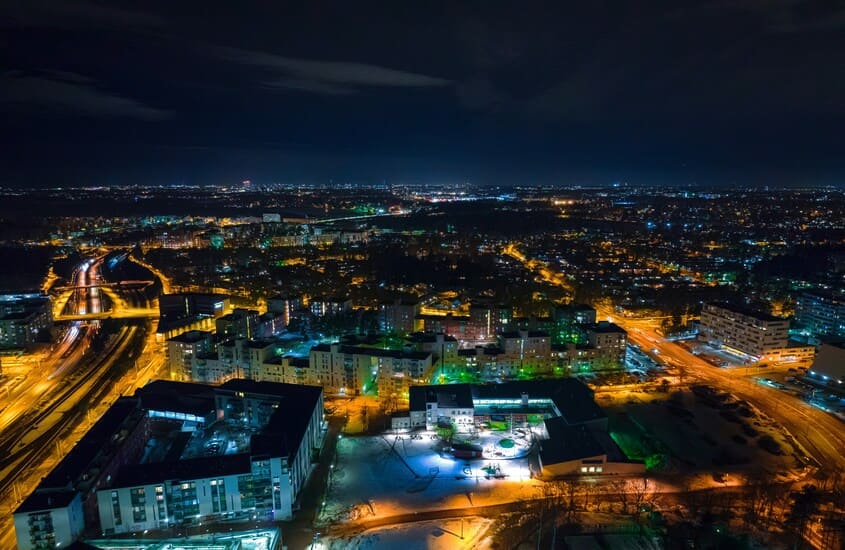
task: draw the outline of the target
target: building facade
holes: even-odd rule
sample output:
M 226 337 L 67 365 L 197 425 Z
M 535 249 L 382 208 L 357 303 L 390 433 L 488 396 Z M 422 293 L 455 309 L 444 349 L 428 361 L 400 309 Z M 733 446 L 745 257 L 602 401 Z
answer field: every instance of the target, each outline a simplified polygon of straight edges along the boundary
M 171 380 L 190 381 L 198 378 L 193 371 L 195 362 L 198 357 L 211 353 L 214 348 L 212 332 L 195 330 L 186 332 L 167 340 L 167 362 Z
M 806 292 L 798 296 L 796 303 L 795 320 L 799 327 L 809 335 L 816 338 L 826 336 L 845 337 L 845 295 L 837 295 L 832 293 Z
M 81 535 L 85 527 L 81 498 L 79 493 L 72 491 L 57 491 L 53 492 L 33 493 L 14 514 L 14 526 L 17 537 L 17 550 L 50 550 L 67 546 Z
M 807 364 L 812 362 L 815 351 L 814 346 L 797 343 L 789 340 L 790 321 L 763 313 L 724 303 L 712 303 L 703 305 L 699 338 L 710 344 L 734 354 L 748 362 L 785 362 Z
M 313 380 L 330 392 L 354 395 L 373 393 L 378 390 L 380 396 L 401 395 L 407 392 L 408 386 L 419 383 L 427 376 L 432 374 L 432 355 L 428 352 L 403 351 L 342 345 L 335 343 L 315 346 L 310 351 L 309 366 Z
M 8 294 L 0 296 L 0 348 L 26 348 L 38 342 L 47 342 L 51 341 L 52 317 L 52 305 L 49 297 L 41 294 Z
M 627 345 L 627 332 L 616 324 L 604 321 L 587 326 L 586 331 L 590 358 L 593 363 L 594 370 L 603 370 L 599 367 L 610 369 L 623 368 L 625 364 Z
M 700 337 L 712 344 L 752 360 L 760 360 L 772 352 L 786 347 L 788 342 L 789 321 L 784 319 L 738 306 L 722 303 L 708 303 L 703 305 L 700 327 Z
M 19 549 L 58 548 L 69 545 L 84 530 L 97 530 L 106 535 L 131 533 L 225 520 L 290 520 L 294 503 L 308 478 L 312 457 L 319 452 L 326 430 L 322 388 L 237 379 L 215 386 L 157 380 L 138 390 L 133 398 L 120 398 L 77 444 L 14 514 Z
M 383 302 L 379 304 L 378 315 L 379 330 L 387 334 L 391 333 L 408 334 L 416 331 L 416 318 L 420 311 L 420 305 L 418 301 L 412 300 L 395 300 L 391 302 Z

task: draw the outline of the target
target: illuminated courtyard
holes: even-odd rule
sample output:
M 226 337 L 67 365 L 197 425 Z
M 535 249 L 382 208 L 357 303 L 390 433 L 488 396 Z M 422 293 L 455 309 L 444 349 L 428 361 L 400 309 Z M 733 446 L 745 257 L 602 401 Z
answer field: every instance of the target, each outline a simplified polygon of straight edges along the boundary
M 528 458 L 501 459 L 457 459 L 441 451 L 433 432 L 421 432 L 419 440 L 406 436 L 344 437 L 338 441 L 337 457 L 331 468 L 329 487 L 320 515 L 321 522 L 345 522 L 417 512 L 425 510 L 455 509 L 513 501 L 523 496 L 530 497 L 537 493 L 533 488 L 541 483 L 531 478 Z
M 147 538 L 143 540 L 129 539 L 99 539 L 85 541 L 91 547 L 103 550 L 271 550 L 277 548 L 279 541 L 280 533 L 279 529 L 262 529 L 245 532 L 231 532 L 224 534 L 211 534 L 158 540 Z

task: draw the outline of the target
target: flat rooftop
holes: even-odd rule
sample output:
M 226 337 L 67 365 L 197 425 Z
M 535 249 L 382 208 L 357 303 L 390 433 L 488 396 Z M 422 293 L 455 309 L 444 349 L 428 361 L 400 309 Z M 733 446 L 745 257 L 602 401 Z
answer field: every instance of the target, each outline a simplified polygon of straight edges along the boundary
M 173 550 L 177 549 L 192 550 L 262 550 L 278 548 L 280 533 L 279 529 L 273 528 L 265 528 L 257 530 L 214 533 L 174 538 L 162 538 L 146 537 L 141 541 L 136 537 L 129 538 L 97 539 L 89 539 L 80 543 L 79 550 L 92 548 L 102 550 Z M 72 550 L 78 547 L 71 546 Z
M 130 428 L 136 426 L 143 416 L 142 412 L 139 408 L 138 399 L 122 397 L 115 402 L 51 472 L 43 478 L 37 490 L 53 488 L 66 488 L 71 484 L 77 482 L 86 471 L 97 456 L 102 454 L 108 455 L 119 446 L 122 440 L 113 436 L 120 433 L 122 428 Z
M 545 426 L 550 438 L 540 442 L 540 457 L 544 465 L 554 464 L 596 456 L 606 455 L 605 450 L 586 426 L 582 424 L 573 426 L 569 425 L 561 418 L 555 418 L 545 420 Z
M 787 321 L 787 320 L 767 313 L 744 306 L 726 302 L 712 302 L 705 304 L 705 306 L 709 305 L 724 309 L 732 312 L 750 317 L 763 321 L 769 322 L 782 321 Z
M 426 411 L 426 403 L 438 403 L 439 407 L 473 408 L 478 400 L 521 400 L 524 394 L 530 403 L 507 408 L 508 413 L 514 412 L 537 413 L 545 412 L 544 408 L 530 402 L 531 399 L 547 399 L 551 401 L 568 424 L 576 424 L 606 418 L 606 414 L 595 402 L 592 391 L 578 379 L 570 378 L 548 380 L 514 381 L 495 384 L 458 384 L 411 386 L 410 390 L 409 403 L 411 411 Z M 489 414 L 491 403 L 481 403 L 476 413 Z M 502 406 L 510 404 L 504 402 Z
M 209 331 L 192 330 L 173 337 L 167 340 L 170 342 L 187 343 L 195 343 L 203 340 L 204 339 L 212 337 L 213 333 Z
M 44 491 L 36 491 L 29 495 L 16 510 L 15 513 L 26 513 L 36 511 L 43 511 L 65 507 L 71 503 L 78 494 L 76 491 L 68 490 L 46 490 Z
M 601 321 L 594 324 L 589 325 L 588 330 L 598 333 L 611 333 L 626 334 L 626 331 L 621 327 L 613 323 L 606 321 Z

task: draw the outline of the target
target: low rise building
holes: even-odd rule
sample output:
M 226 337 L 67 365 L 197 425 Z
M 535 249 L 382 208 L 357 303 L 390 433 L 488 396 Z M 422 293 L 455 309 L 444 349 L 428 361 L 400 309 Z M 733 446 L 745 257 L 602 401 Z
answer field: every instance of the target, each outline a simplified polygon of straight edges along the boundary
M 823 343 L 818 350 L 808 374 L 816 380 L 828 384 L 832 384 L 840 388 L 845 384 L 845 341 L 836 341 Z
M 309 305 L 310 311 L 312 315 L 319 318 L 337 315 L 351 311 L 352 307 L 352 301 L 345 297 L 315 297 L 310 300 Z
M 32 550 L 62 548 L 68 546 L 83 533 L 85 525 L 80 494 L 75 491 L 58 489 L 54 491 L 35 492 L 25 500 L 14 514 L 14 526 L 17 537 L 17 550 Z
M 596 323 L 596 310 L 589 305 L 576 303 L 556 306 L 553 311 L 553 317 L 555 325 L 554 329 L 552 333 L 553 343 L 558 344 L 564 344 L 569 343 L 576 344 L 583 344 L 587 342 L 587 327 Z
M 329 392 L 353 395 L 363 394 L 377 390 L 381 396 L 404 395 L 411 384 L 419 383 L 432 373 L 432 354 L 427 352 L 403 351 L 351 346 L 336 344 L 321 344 L 311 349 L 309 360 L 313 378 Z
M 551 337 L 547 332 L 539 331 L 521 330 L 517 331 L 501 333 L 498 340 L 505 359 L 514 363 L 521 373 L 530 375 L 541 374 L 546 374 L 550 373 L 551 355 Z
M 280 315 L 283 325 L 286 326 L 293 321 L 301 319 L 305 314 L 307 310 L 302 296 L 278 295 L 268 299 L 267 304 L 268 312 Z
M 229 308 L 229 297 L 225 295 L 205 293 L 178 293 L 174 294 L 166 294 L 159 297 L 159 313 L 163 321 L 172 322 L 199 317 L 210 317 L 215 318 L 224 315 Z
M 215 322 L 216 332 L 219 338 L 240 338 L 249 339 L 258 337 L 258 332 L 260 315 L 258 311 L 242 308 L 235 308 L 232 312 L 216 319 Z
M 444 333 L 420 332 L 416 332 L 407 336 L 405 340 L 408 347 L 415 351 L 422 352 L 426 352 L 432 354 L 432 361 L 438 365 L 449 365 L 454 364 L 458 357 L 458 344 L 457 339 Z
M 788 340 L 789 321 L 784 319 L 736 305 L 724 303 L 708 303 L 703 306 L 701 315 L 700 336 L 709 343 L 753 360 L 759 360 L 771 352 L 786 347 Z
M 326 429 L 323 411 L 323 395 L 320 387 L 237 380 L 214 386 L 157 380 L 138 390 L 133 398 L 120 398 L 39 485 L 14 514 L 19 549 L 67 547 L 83 530 L 97 530 L 105 535 L 134 533 L 221 520 L 290 520 L 294 503 L 307 480 L 313 455 L 320 449 Z
M 396 430 L 419 429 L 435 430 L 442 427 L 453 427 L 457 432 L 471 433 L 481 428 L 499 424 L 507 429 L 528 428 L 539 440 L 538 466 L 534 473 L 544 477 L 553 477 L 576 474 L 633 474 L 645 472 L 645 465 L 641 462 L 629 460 L 609 436 L 607 416 L 595 402 L 592 390 L 575 378 L 537 381 L 521 381 L 482 385 L 466 384 L 453 384 L 438 386 L 411 386 L 410 391 L 409 412 L 394 415 L 392 426 Z
M 605 368 L 623 368 L 625 363 L 627 344 L 627 332 L 616 324 L 604 320 L 586 327 L 587 342 L 592 351 L 592 360 L 594 365 L 594 370 L 603 370 L 596 367 L 600 365 Z

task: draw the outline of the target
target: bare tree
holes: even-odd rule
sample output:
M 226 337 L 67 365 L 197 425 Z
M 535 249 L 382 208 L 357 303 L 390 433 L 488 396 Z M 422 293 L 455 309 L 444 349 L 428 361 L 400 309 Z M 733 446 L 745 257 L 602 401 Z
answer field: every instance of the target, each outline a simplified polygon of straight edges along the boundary
M 614 480 L 610 485 L 611 491 L 616 495 L 617 499 L 621 506 L 621 514 L 628 514 L 629 502 L 629 498 L 627 484 L 626 480 Z
M 803 541 L 807 532 L 807 528 L 812 519 L 818 514 L 820 505 L 821 495 L 817 488 L 814 485 L 808 484 L 803 486 L 801 490 L 791 494 L 792 501 L 786 516 L 786 522 L 793 534 L 793 541 L 795 545 L 803 546 Z
M 653 482 L 650 485 L 648 478 L 644 477 L 633 481 L 628 484 L 631 492 L 632 502 L 634 506 L 635 512 L 639 518 L 641 512 L 645 511 L 644 508 L 652 508 L 655 494 Z

